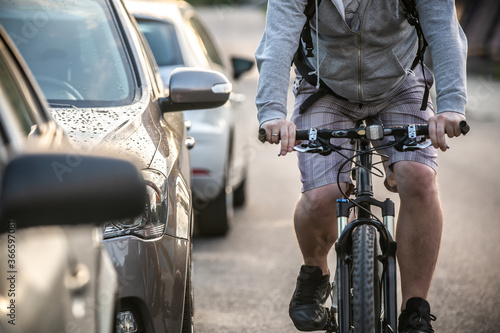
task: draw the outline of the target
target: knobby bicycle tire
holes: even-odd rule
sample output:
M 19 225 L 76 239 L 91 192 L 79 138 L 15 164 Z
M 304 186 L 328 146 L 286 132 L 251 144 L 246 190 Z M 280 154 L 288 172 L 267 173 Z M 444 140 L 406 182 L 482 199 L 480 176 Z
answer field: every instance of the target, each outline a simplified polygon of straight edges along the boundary
M 355 229 L 352 236 L 353 242 L 352 283 L 352 324 L 355 333 L 380 333 L 380 299 L 379 266 L 376 236 L 376 231 L 372 226 L 366 225 L 362 225 Z

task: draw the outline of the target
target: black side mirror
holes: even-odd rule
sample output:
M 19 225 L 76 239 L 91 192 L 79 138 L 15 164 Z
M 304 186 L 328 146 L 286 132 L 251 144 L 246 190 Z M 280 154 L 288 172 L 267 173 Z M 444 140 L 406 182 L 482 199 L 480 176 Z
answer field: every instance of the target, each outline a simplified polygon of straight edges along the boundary
M 254 62 L 255 61 L 247 59 L 236 57 L 232 57 L 231 60 L 232 65 L 233 69 L 233 78 L 236 80 L 244 73 L 248 71 L 253 68 Z
M 114 219 L 120 219 L 139 215 L 143 212 L 146 195 L 145 183 L 138 169 L 130 162 L 124 160 L 113 158 L 72 154 L 54 153 L 28 153 L 17 156 L 10 161 L 6 167 L 1 188 L 0 210 L 1 208 L 0 232 L 6 231 L 8 222 L 14 220 L 19 228 L 46 225 L 71 225 L 85 223 L 99 223 Z
M 223 74 L 215 71 L 195 68 L 181 67 L 174 70 L 171 74 L 168 86 L 169 92 L 169 97 L 160 99 L 160 106 L 163 112 L 182 111 L 197 109 L 215 108 L 224 105 L 229 98 L 232 88 L 231 84 Z

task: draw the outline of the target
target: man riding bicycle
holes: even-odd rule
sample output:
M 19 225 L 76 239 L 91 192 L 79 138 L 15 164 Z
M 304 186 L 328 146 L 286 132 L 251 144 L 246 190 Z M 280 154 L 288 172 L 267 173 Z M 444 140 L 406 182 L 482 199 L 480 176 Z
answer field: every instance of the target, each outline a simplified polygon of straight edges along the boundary
M 308 0 L 269 0 L 265 33 L 256 52 L 256 57 L 260 75 L 256 100 L 260 127 L 266 130 L 266 141 L 281 145 L 281 156 L 294 150 L 296 128 L 324 128 L 339 129 L 356 127 L 357 121 L 364 120 L 369 124 L 380 124 L 389 127 L 405 124 L 429 124 L 429 136 L 433 146 L 421 150 L 400 152 L 392 148 L 383 152 L 390 157 L 386 165 L 385 185 L 389 190 L 400 193 L 400 207 L 396 235 L 398 243 L 398 259 L 401 275 L 402 305 L 399 320 L 399 332 L 418 333 L 434 332 L 430 321 L 435 319 L 426 300 L 438 257 L 443 221 L 436 176 L 437 164 L 437 149 L 447 151 L 446 136 L 453 137 L 461 135 L 459 123 L 465 119 L 466 89 L 466 38 L 457 20 L 454 0 L 415 0 L 421 28 L 430 49 L 436 82 L 437 111 L 426 96 L 429 88 L 433 83 L 433 74 L 422 64 L 414 61 L 417 50 L 421 45 L 415 28 L 407 22 L 405 6 L 400 0 L 314 0 L 315 11 L 308 24 L 309 44 L 299 39 L 307 19 L 305 12 Z M 304 263 L 300 269 L 295 290 L 290 303 L 289 314 L 297 329 L 307 331 L 322 330 L 328 319 L 324 304 L 329 293 L 330 280 L 327 256 L 337 237 L 335 201 L 342 196 L 337 184 L 337 171 L 343 161 L 337 153 L 326 156 L 299 153 L 298 158 L 302 184 L 302 194 L 295 208 L 294 219 L 295 230 Z M 309 82 L 297 70 L 294 84 L 295 106 L 291 120 L 287 120 L 286 102 L 290 75 L 290 67 L 300 43 L 301 48 L 314 46 L 304 60 L 316 79 L 316 84 Z M 340 185 L 345 193 L 353 186 L 348 172 L 341 174 Z M 335 145 L 349 146 L 349 139 L 346 140 Z M 376 146 L 385 144 L 384 140 L 372 143 Z

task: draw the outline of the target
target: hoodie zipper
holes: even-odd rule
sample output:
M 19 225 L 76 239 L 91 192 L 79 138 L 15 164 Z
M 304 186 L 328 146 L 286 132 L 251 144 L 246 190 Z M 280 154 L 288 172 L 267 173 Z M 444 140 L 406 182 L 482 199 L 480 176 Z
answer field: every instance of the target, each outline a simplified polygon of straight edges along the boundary
M 361 42 L 362 38 L 361 33 L 363 25 L 363 23 L 367 9 L 371 2 L 371 0 L 367 0 L 367 1 L 364 7 L 363 12 L 360 18 L 359 29 L 357 32 L 358 40 L 358 98 L 361 103 L 363 101 L 362 96 L 361 88 L 362 82 L 362 71 L 361 50 Z
M 358 35 L 358 98 L 360 102 L 362 102 L 361 85 L 361 32 L 359 32 Z

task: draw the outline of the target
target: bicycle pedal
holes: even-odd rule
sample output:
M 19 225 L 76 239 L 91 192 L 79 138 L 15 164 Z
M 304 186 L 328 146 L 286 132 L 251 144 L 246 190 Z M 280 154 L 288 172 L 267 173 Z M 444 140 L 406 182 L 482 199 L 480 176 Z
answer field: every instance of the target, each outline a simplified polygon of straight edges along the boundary
M 324 329 L 326 332 L 327 333 L 337 333 L 338 331 L 338 326 L 336 321 L 335 314 L 337 311 L 337 309 L 332 307 L 333 308 L 328 308 L 326 309 L 328 317 L 327 323 Z

